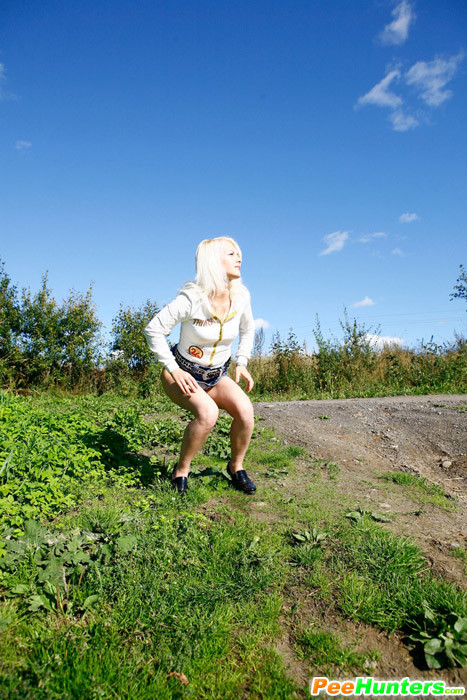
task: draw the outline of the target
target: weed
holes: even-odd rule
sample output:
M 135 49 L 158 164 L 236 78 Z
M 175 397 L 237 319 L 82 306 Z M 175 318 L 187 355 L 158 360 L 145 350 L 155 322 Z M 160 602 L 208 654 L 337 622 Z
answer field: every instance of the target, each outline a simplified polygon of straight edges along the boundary
M 340 471 L 340 467 L 337 463 L 332 461 L 328 461 L 326 464 L 326 467 L 328 471 L 330 479 L 332 480 L 336 480 L 338 476 Z
M 314 527 L 310 530 L 305 530 L 301 532 L 291 532 L 292 543 L 294 546 L 291 558 L 291 562 L 299 566 L 307 568 L 315 566 L 316 563 L 322 559 L 321 546 L 328 537 L 328 533 L 319 529 L 318 527 Z
M 449 666 L 467 667 L 467 618 L 462 618 L 452 613 L 442 620 L 437 620 L 430 608 L 425 603 L 423 626 L 420 630 L 410 635 L 410 640 L 417 642 L 422 648 L 427 665 L 431 669 L 440 669 Z
M 219 417 L 215 428 L 210 435 L 204 447 L 203 452 L 207 455 L 223 459 L 228 459 L 230 456 L 230 431 L 232 420 L 229 416 L 224 415 Z
M 375 512 L 359 507 L 358 509 L 350 511 L 345 514 L 345 517 L 354 522 L 359 522 L 365 516 L 369 517 L 375 521 L 380 522 L 390 522 L 390 518 L 386 515 Z
M 321 531 L 315 526 L 311 531 L 305 530 L 300 533 L 293 532 L 292 536 L 294 544 L 308 544 L 312 546 L 318 546 L 328 537 L 328 533 Z
M 320 471 L 326 470 L 328 473 L 330 479 L 334 481 L 336 480 L 340 472 L 340 467 L 337 462 L 331 461 L 326 461 L 322 459 L 315 459 L 311 464 L 311 468 L 315 470 Z

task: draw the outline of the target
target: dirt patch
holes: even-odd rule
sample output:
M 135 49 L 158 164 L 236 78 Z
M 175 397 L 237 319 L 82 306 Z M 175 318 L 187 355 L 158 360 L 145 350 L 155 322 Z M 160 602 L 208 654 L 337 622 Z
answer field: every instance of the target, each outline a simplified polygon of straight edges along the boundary
M 342 464 L 363 464 L 360 471 L 368 472 L 370 465 L 390 469 L 398 468 L 413 471 L 428 478 L 434 483 L 442 485 L 446 492 L 467 502 L 467 395 L 441 395 L 437 396 L 408 396 L 381 398 L 305 401 L 255 404 L 256 414 L 261 416 L 283 436 L 288 438 L 290 442 L 305 446 L 314 456 L 337 461 Z
M 286 443 L 300 445 L 306 449 L 310 459 L 298 462 L 295 471 L 281 478 L 281 486 L 288 495 L 304 495 L 304 485 L 310 477 L 310 461 L 319 460 L 338 463 L 338 476 L 333 482 L 333 489 L 347 501 L 389 515 L 391 520 L 382 526 L 397 534 L 408 536 L 415 540 L 424 552 L 433 571 L 443 578 L 464 587 L 466 582 L 464 563 L 452 553 L 458 547 L 467 548 L 467 395 L 428 396 L 263 403 L 255 403 L 255 413 L 263 419 L 262 425 L 274 428 Z M 324 608 L 320 613 L 324 625 L 350 640 L 360 639 L 359 649 L 378 649 L 382 656 L 375 669 L 368 674 L 380 678 L 442 678 L 450 685 L 466 685 L 467 669 L 455 669 L 439 672 L 423 671 L 418 668 L 408 648 L 397 634 L 389 635 L 367 626 L 345 621 Z M 293 640 L 289 635 L 291 628 L 285 616 L 282 634 L 277 648 L 293 676 L 300 682 L 313 671 L 295 657 Z M 297 589 L 293 595 L 302 621 L 319 619 L 321 604 L 307 591 Z M 403 471 L 426 479 L 427 490 L 393 483 L 384 479 L 384 474 Z M 271 512 L 264 516 L 261 500 L 255 504 L 256 498 L 249 507 L 252 517 L 271 522 Z M 257 499 L 261 498 L 261 470 L 252 471 L 259 487 Z M 438 499 L 430 498 L 429 485 L 439 486 Z
M 336 462 L 339 466 L 339 477 L 335 487 L 354 498 L 355 504 L 385 512 L 393 518 L 388 526 L 394 532 L 415 538 L 426 554 L 433 568 L 449 580 L 465 581 L 463 563 L 449 556 L 456 547 L 467 547 L 467 395 L 400 397 L 269 403 L 255 403 L 255 413 L 263 418 L 265 425 L 272 427 L 288 442 L 304 446 L 312 459 Z M 416 489 L 387 483 L 381 476 L 398 471 L 413 473 L 440 487 L 446 495 L 445 508 L 433 504 Z

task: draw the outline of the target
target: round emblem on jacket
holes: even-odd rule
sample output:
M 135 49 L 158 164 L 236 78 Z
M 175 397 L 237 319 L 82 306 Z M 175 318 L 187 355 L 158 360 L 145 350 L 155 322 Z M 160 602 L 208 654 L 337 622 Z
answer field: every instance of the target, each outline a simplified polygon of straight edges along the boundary
M 195 346 L 190 346 L 188 350 L 189 354 L 199 359 L 200 358 L 204 355 L 203 351 L 199 347 Z

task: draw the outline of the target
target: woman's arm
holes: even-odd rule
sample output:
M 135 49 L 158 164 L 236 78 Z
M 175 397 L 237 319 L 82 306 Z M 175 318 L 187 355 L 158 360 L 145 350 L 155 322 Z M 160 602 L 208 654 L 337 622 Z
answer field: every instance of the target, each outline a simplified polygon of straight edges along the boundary
M 149 347 L 156 355 L 159 362 L 170 372 L 180 369 L 169 347 L 166 337 L 178 323 L 190 318 L 192 303 L 188 295 L 182 292 L 171 302 L 167 305 L 149 322 L 144 331 Z
M 240 333 L 239 344 L 236 356 L 236 366 L 235 379 L 237 384 L 243 376 L 247 382 L 247 389 L 248 393 L 253 388 L 254 382 L 250 374 L 246 368 L 250 357 L 254 341 L 255 327 L 251 306 L 250 296 L 247 292 L 247 296 L 240 320 Z
M 252 312 L 249 293 L 248 292 L 241 315 L 239 325 L 240 332 L 239 343 L 236 358 L 236 365 L 246 367 L 251 355 L 252 348 L 254 343 L 255 325 Z

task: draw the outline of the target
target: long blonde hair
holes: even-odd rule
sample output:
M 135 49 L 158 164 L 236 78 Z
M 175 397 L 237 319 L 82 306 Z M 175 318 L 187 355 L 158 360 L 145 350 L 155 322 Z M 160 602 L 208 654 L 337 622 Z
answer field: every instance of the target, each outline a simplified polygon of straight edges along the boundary
M 204 239 L 198 246 L 196 253 L 196 273 L 194 282 L 187 282 L 182 289 L 192 288 L 195 284 L 200 291 L 209 298 L 216 294 L 216 290 L 221 290 L 228 288 L 231 298 L 235 297 L 243 287 L 240 278 L 234 280 L 230 280 L 222 268 L 221 259 L 221 253 L 224 243 L 233 246 L 241 256 L 241 250 L 237 242 L 233 238 L 221 236 L 216 238 L 208 239 Z

